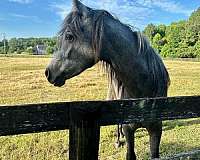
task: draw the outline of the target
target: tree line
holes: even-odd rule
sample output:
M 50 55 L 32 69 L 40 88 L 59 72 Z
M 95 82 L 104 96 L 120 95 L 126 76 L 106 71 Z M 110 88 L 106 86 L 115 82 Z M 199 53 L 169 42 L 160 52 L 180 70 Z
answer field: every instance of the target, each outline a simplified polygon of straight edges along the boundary
M 55 37 L 53 38 L 12 38 L 9 40 L 4 40 L 0 41 L 0 54 L 9 53 L 15 54 L 28 53 L 33 54 L 35 52 L 37 44 L 38 45 L 44 45 L 46 49 L 46 53 L 48 54 L 52 54 L 56 48 L 57 38 Z
M 168 57 L 187 58 L 193 58 L 200 57 L 200 8 L 197 9 L 197 10 L 192 13 L 188 20 L 182 20 L 178 22 L 174 22 L 169 25 L 168 26 L 163 24 L 157 25 L 151 24 L 147 25 L 143 32 L 148 38 L 153 47 L 164 57 Z
M 155 48 L 162 57 L 166 57 L 189 58 L 193 58 L 200 57 L 200 8 L 192 13 L 188 20 L 182 20 L 178 22 L 174 22 L 169 25 L 159 24 L 161 25 L 148 24 L 145 28 L 143 32 L 148 38 L 153 47 Z M 36 45 L 42 45 L 46 46 L 46 54 L 52 54 L 56 48 L 56 44 L 57 38 L 55 37 L 53 38 L 12 38 L 9 40 L 0 41 L 0 53 L 14 53 L 19 54 L 23 52 L 29 53 L 33 53 L 35 49 Z M 5 45 L 7 47 L 4 47 L 4 43 Z

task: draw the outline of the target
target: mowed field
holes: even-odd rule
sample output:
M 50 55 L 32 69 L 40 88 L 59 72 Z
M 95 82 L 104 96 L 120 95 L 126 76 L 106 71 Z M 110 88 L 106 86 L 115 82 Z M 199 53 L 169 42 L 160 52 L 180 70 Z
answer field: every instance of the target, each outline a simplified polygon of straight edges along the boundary
M 8 57 L 0 56 L 0 105 L 13 104 L 41 103 L 48 102 L 68 101 L 87 100 L 102 100 L 106 98 L 107 84 L 106 74 L 101 71 L 101 67 L 98 65 L 89 69 L 80 75 L 69 80 L 66 83 L 63 87 L 59 88 L 55 87 L 48 83 L 44 75 L 44 70 L 50 59 L 49 57 L 31 56 Z M 14 136 L 0 137 L 0 160 L 68 160 L 68 131 L 57 131 L 55 132 L 51 132 Z M 165 157 L 174 154 L 200 149 L 200 119 L 191 119 L 187 120 L 165 121 L 163 127 L 163 133 L 160 152 L 162 157 Z M 200 62 L 185 61 L 177 60 L 165 60 L 171 79 L 171 85 L 169 91 L 169 96 L 200 95 Z M 116 139 L 114 126 L 101 127 L 100 156 L 100 160 L 124 160 L 126 147 L 125 146 L 117 149 L 113 146 Z M 136 134 L 136 151 L 139 160 L 146 160 L 149 156 L 149 148 L 148 135 L 145 129 L 139 129 Z

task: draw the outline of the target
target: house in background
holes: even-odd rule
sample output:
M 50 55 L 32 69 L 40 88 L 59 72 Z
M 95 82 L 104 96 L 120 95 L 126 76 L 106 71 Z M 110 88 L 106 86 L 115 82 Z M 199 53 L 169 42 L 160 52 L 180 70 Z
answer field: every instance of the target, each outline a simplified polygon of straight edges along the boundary
M 44 45 L 36 45 L 35 50 L 34 48 L 34 53 L 32 54 L 37 55 L 45 55 L 46 53 L 46 46 Z

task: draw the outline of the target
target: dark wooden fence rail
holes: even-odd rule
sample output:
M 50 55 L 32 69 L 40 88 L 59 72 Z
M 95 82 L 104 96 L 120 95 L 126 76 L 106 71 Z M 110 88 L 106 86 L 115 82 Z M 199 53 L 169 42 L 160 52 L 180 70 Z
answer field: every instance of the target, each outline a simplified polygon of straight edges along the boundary
M 123 100 L 107 101 L 95 101 L 73 102 L 68 102 L 45 104 L 35 104 L 12 106 L 0 106 L 0 136 L 21 134 L 50 131 L 70 129 L 70 160 L 89 160 L 98 159 L 98 150 L 99 144 L 100 126 L 112 125 L 120 123 L 126 123 L 156 120 L 167 120 L 191 118 L 200 117 L 200 96 L 187 96 L 183 97 L 153 98 Z

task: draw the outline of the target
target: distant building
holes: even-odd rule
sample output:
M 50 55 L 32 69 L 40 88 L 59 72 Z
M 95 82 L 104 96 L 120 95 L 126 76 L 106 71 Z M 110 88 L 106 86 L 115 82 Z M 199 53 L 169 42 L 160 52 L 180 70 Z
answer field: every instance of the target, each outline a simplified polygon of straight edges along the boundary
M 42 55 L 46 54 L 46 46 L 44 45 L 36 45 L 35 49 L 33 54 L 36 55 Z

